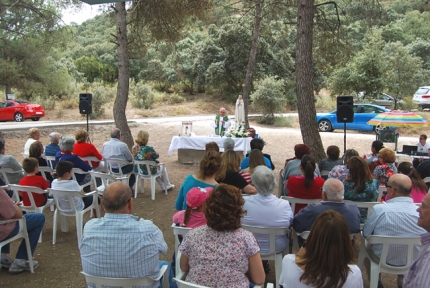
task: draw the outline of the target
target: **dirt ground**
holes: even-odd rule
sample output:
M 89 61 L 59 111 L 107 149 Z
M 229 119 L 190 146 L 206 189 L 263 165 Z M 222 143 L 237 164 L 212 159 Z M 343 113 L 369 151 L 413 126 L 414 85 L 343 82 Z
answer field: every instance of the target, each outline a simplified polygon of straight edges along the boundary
M 39 261 L 40 265 L 33 275 L 29 271 L 18 275 L 10 275 L 4 268 L 0 273 L 0 287 L 86 287 L 84 277 L 80 275 L 81 265 L 77 242 L 75 220 L 71 217 L 69 221 L 69 231 L 62 233 L 58 226 L 56 244 L 52 246 L 53 214 L 48 208 L 44 213 L 46 217 L 46 222 L 43 231 L 43 242 L 39 244 L 33 257 Z M 177 186 L 166 196 L 157 185 L 155 201 L 151 201 L 149 182 L 145 185 L 145 193 L 139 193 L 137 199 L 134 199 L 134 214 L 145 219 L 151 220 L 160 228 L 169 247 L 168 254 L 160 256 L 160 259 L 171 261 L 174 243 L 173 235 L 169 229 L 172 222 L 171 217 L 175 213 L 174 204 L 181 184 L 188 174 L 196 172 L 197 166 L 180 164 L 177 160 L 177 153 L 171 155 L 167 153 L 172 136 L 176 135 L 181 124 L 176 122 L 153 125 L 149 124 L 131 124 L 132 135 L 136 136 L 139 130 L 146 130 L 150 133 L 149 145 L 153 146 L 160 155 L 160 161 L 165 163 L 168 170 L 170 181 Z M 278 128 L 264 127 L 253 123 L 252 125 L 267 144 L 263 151 L 270 154 L 276 167 L 275 175 L 279 175 L 279 170 L 283 168 L 285 159 L 293 157 L 293 148 L 295 144 L 302 143 L 301 133 L 297 121 L 294 128 Z M 14 155 L 20 163 L 23 159 L 21 154 L 26 140 L 26 131 L 17 130 L 9 132 L 3 132 L 3 136 L 6 140 L 6 154 Z M 347 135 L 347 149 L 352 148 L 356 149 L 360 154 L 369 153 L 371 142 L 376 139 L 374 133 L 362 133 L 349 131 Z M 109 140 L 109 133 L 113 125 L 90 125 L 90 135 L 95 145 L 100 149 L 105 141 Z M 324 146 L 337 145 L 343 150 L 343 133 L 336 131 L 332 133 L 321 133 Z M 42 129 L 41 141 L 45 145 L 49 144 L 48 134 L 54 130 L 63 134 L 72 134 L 78 127 L 59 127 L 54 129 Z M 206 135 L 212 132 L 208 122 L 202 121 L 193 123 L 193 131 L 198 135 Z M 400 147 L 404 144 L 416 144 L 419 133 L 424 131 L 414 131 L 413 137 L 400 137 L 399 142 Z M 395 276 L 383 274 L 383 282 L 386 287 L 395 287 Z M 71 112 L 69 116 L 63 116 L 62 120 L 77 120 L 81 117 Z M 266 280 L 275 283 L 274 266 L 272 262 L 272 272 L 266 276 Z M 12 246 L 10 257 L 14 257 L 19 241 L 15 241 Z M 210 106 L 212 111 L 216 111 L 220 103 Z M 54 116 L 47 115 L 48 120 L 56 120 Z M 356 255 L 360 244 L 355 243 Z M 368 286 L 367 276 L 364 275 L 366 288 Z M 88 212 L 83 221 L 90 220 Z M 208 111 L 200 110 L 200 114 L 208 114 Z M 83 124 L 82 129 L 87 125 Z

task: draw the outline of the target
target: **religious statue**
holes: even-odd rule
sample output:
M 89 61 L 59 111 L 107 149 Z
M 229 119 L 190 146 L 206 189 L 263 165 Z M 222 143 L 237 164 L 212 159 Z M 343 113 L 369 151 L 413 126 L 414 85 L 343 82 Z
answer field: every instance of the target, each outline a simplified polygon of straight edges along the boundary
M 242 97 L 242 95 L 239 95 L 238 99 L 236 100 L 235 113 L 235 122 L 238 124 L 243 124 L 245 121 L 245 114 L 244 103 Z

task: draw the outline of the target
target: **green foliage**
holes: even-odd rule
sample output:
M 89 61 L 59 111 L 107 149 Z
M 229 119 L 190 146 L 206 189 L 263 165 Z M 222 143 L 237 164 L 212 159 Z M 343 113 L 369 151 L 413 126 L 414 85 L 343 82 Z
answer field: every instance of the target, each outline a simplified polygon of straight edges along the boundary
M 316 108 L 319 108 L 323 110 L 324 111 L 331 111 L 336 110 L 336 98 L 329 95 L 321 95 L 316 97 L 316 102 L 315 104 Z
M 285 116 L 287 117 L 281 116 L 276 116 L 274 120 L 273 126 L 278 127 L 293 127 L 294 122 L 296 117 L 290 116 Z
M 138 108 L 151 109 L 153 104 L 154 104 L 154 93 L 150 85 L 142 83 L 137 83 L 132 92 L 132 96 L 130 98 L 131 103 L 134 108 Z
M 167 102 L 169 104 L 178 104 L 185 103 L 186 101 L 186 99 L 178 94 L 177 93 L 173 93 L 171 94 L 164 94 L 163 101 Z
M 61 103 L 61 107 L 64 109 L 74 109 L 78 107 L 78 103 L 77 99 L 73 98 L 67 98 L 69 99 L 64 99 Z
M 88 116 L 92 119 L 97 119 L 103 117 L 105 112 L 103 105 L 107 103 L 111 100 L 112 100 L 112 96 L 111 89 L 108 88 L 101 85 L 98 85 L 99 83 L 92 88 L 92 112 L 93 113 Z
M 403 99 L 404 103 L 402 105 L 402 109 L 412 111 L 410 110 L 417 109 L 418 107 L 418 105 L 414 103 L 413 103 L 412 99 L 414 98 L 412 97 L 404 97 Z
M 55 96 L 45 97 L 39 95 L 37 96 L 32 97 L 32 103 L 36 103 L 43 106 L 44 110 L 52 110 L 55 108 L 56 104 L 56 98 Z
M 256 84 L 256 90 L 249 96 L 253 100 L 252 104 L 253 108 L 261 110 L 263 114 L 263 121 L 268 124 L 273 124 L 275 120 L 274 113 L 282 111 L 282 108 L 285 103 L 284 90 L 284 80 L 279 80 L 274 77 L 269 77 Z

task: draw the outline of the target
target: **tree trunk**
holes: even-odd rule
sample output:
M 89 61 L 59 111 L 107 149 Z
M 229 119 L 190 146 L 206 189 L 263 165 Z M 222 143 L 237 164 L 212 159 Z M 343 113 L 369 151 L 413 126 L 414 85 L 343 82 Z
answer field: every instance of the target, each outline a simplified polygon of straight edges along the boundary
M 8 100 L 7 97 L 8 94 L 12 94 L 12 87 L 8 82 L 6 85 L 6 90 L 5 99 Z
M 296 68 L 295 66 L 296 76 L 297 102 L 300 126 L 303 142 L 311 147 L 317 162 L 326 157 L 316 121 L 316 113 L 314 97 L 313 93 L 312 52 L 313 22 L 314 8 L 314 0 L 298 0 L 297 36 L 296 57 Z
M 252 79 L 253 70 L 255 62 L 257 50 L 262 17 L 261 16 L 261 4 L 260 0 L 256 0 L 255 11 L 255 24 L 254 28 L 252 44 L 248 63 L 247 70 L 243 92 L 243 98 L 245 114 L 245 127 L 247 128 L 249 127 L 248 114 L 249 94 L 251 89 Z
M 126 143 L 130 149 L 133 147 L 133 138 L 130 129 L 128 125 L 125 111 L 127 105 L 129 89 L 129 62 L 127 33 L 126 20 L 126 13 L 125 2 L 115 2 L 117 40 L 118 52 L 118 78 L 117 95 L 113 109 L 114 118 L 116 126 L 121 130 L 122 136 L 122 141 Z

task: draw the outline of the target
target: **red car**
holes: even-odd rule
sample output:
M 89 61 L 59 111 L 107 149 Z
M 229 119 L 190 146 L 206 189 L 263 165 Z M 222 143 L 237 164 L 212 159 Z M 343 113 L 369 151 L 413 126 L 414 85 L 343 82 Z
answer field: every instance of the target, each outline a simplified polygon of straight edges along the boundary
M 38 121 L 41 117 L 45 116 L 45 112 L 43 107 L 38 104 L 31 104 L 25 101 L 17 100 L 8 100 L 0 102 L 0 121 L 8 121 L 13 120 L 17 122 L 21 122 L 30 117 L 33 121 Z

